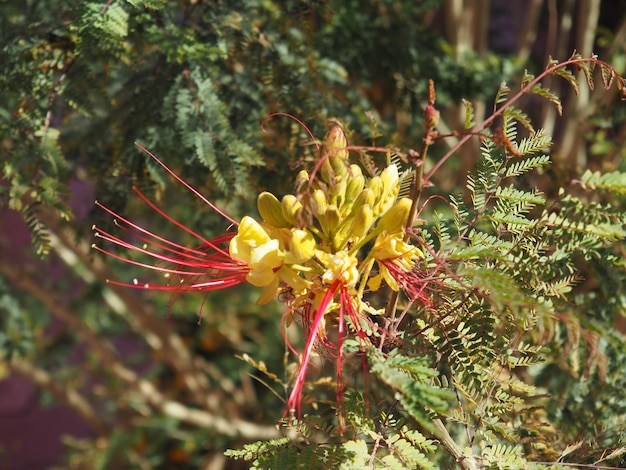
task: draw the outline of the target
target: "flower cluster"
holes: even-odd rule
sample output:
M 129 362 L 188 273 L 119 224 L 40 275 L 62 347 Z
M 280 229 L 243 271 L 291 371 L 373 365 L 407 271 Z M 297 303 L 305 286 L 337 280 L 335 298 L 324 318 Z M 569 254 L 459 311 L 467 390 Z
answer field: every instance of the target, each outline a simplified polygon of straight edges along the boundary
M 297 175 L 294 194 L 287 194 L 280 199 L 268 192 L 260 193 L 257 202 L 260 221 L 246 215 L 239 223 L 224 214 L 237 229 L 209 241 L 170 217 L 136 190 L 153 209 L 173 223 L 195 236 L 201 242 L 198 248 L 188 249 L 158 236 L 104 208 L 117 219 L 116 223 L 142 242 L 142 246 L 136 246 L 96 228 L 96 236 L 153 257 L 160 262 L 152 265 L 124 259 L 129 262 L 161 271 L 171 278 L 165 285 L 124 284 L 133 287 L 169 290 L 177 294 L 190 291 L 209 291 L 246 281 L 262 289 L 258 303 L 267 303 L 283 291 L 289 291 L 287 303 L 290 314 L 301 314 L 307 329 L 307 339 L 293 388 L 287 403 L 289 412 L 299 411 L 302 391 L 312 352 L 317 347 L 334 348 L 337 356 L 338 392 L 341 394 L 342 346 L 348 324 L 360 339 L 368 340 L 361 326 L 374 311 L 365 298 L 385 285 L 395 291 L 420 292 L 415 286 L 405 285 L 415 279 L 416 262 L 422 257 L 421 249 L 409 243 L 405 232 L 412 204 L 411 199 L 399 197 L 400 177 L 397 165 L 391 164 L 375 176 L 366 176 L 359 165 L 350 163 L 345 133 L 339 125 L 331 129 L 322 142 L 318 164 L 309 172 L 303 170 Z M 153 156 L 165 169 L 215 210 L 215 206 L 173 173 Z M 327 335 L 327 320 L 331 315 L 336 326 L 335 343 Z M 118 255 L 95 246 L 101 251 L 121 259 Z

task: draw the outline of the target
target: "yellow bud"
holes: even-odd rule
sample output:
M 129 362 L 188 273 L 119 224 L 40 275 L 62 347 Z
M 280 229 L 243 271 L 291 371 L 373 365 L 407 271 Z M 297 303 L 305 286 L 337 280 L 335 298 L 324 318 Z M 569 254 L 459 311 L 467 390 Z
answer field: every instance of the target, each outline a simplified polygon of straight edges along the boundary
M 258 197 L 257 202 L 257 206 L 259 213 L 265 222 L 275 227 L 281 228 L 289 226 L 289 224 L 283 215 L 282 210 L 282 206 L 279 200 L 272 194 L 268 192 L 262 192 Z
M 374 211 L 375 216 L 379 216 L 382 212 L 379 208 L 380 202 L 383 196 L 384 186 L 383 181 L 380 176 L 376 176 L 369 180 L 367 187 L 372 191 L 374 197 L 374 201 L 372 203 L 372 207 Z
M 397 166 L 393 164 L 384 169 L 380 176 L 383 183 L 383 189 L 380 204 L 380 213 L 384 213 L 394 204 L 399 192 L 399 176 Z
M 363 189 L 356 199 L 353 204 L 353 209 L 351 213 L 352 214 L 362 206 L 365 205 L 373 206 L 375 199 L 374 193 L 369 187 L 364 189 Z
M 286 264 L 299 264 L 304 263 L 313 257 L 316 245 L 316 242 L 311 233 L 306 230 L 298 229 L 293 229 L 291 232 L 291 236 L 289 242 L 289 250 L 286 255 L 285 260 Z
M 355 239 L 360 239 L 364 237 L 368 232 L 374 220 L 373 211 L 370 205 L 366 204 L 360 207 L 354 217 L 351 232 L 351 236 Z
M 319 216 L 318 219 L 322 228 L 323 232 L 327 237 L 331 237 L 335 232 L 341 220 L 339 212 L 337 208 L 334 204 L 330 204 L 323 215 Z
M 281 205 L 282 214 L 288 223 L 293 226 L 297 226 L 300 224 L 303 207 L 300 201 L 293 194 L 288 194 L 283 197 Z
M 297 175 L 295 181 L 295 190 L 297 194 L 302 194 L 308 190 L 308 185 L 310 178 L 308 172 L 305 170 L 301 170 Z
M 347 185 L 346 180 L 341 178 L 336 178 L 334 184 L 329 186 L 329 195 L 330 203 L 335 205 L 339 208 L 341 208 L 345 202 L 345 196 Z
M 328 158 L 325 158 L 322 163 L 320 169 L 320 174 L 323 181 L 329 185 L 334 184 L 335 178 L 335 173 L 330 163 Z
M 304 183 L 308 183 L 308 182 L 310 178 L 308 173 L 306 170 L 302 170 L 297 174 L 296 179 L 296 185 L 300 185 Z
M 350 165 L 350 173 L 347 177 L 347 185 L 345 193 L 346 203 L 350 205 L 354 203 L 356 199 L 362 191 L 365 183 L 365 179 L 362 173 L 360 168 L 356 165 Z
M 317 189 L 313 192 L 311 201 L 312 207 L 312 212 L 316 217 L 325 213 L 327 209 L 328 204 L 325 193 L 321 189 Z
M 390 234 L 402 231 L 407 222 L 412 203 L 410 198 L 401 198 L 388 210 L 384 213 L 377 224 L 377 228 Z

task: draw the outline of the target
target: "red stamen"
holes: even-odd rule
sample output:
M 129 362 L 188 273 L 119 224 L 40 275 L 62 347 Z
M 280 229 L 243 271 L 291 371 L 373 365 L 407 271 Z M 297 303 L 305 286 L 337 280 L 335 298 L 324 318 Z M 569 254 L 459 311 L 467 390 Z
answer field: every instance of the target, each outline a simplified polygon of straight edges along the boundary
M 292 414 L 296 411 L 301 416 L 301 407 L 302 389 L 305 381 L 307 369 L 309 364 L 312 351 L 320 332 L 321 324 L 327 309 L 335 294 L 340 284 L 336 279 L 330 286 L 326 292 L 316 312 L 310 327 L 310 331 L 306 343 L 300 366 L 293 389 L 287 402 L 287 409 Z
M 236 220 L 232 218 L 216 206 L 199 192 L 166 166 L 166 165 L 147 149 L 140 144 L 136 142 L 135 143 L 136 146 L 151 157 L 169 173 L 173 177 L 217 213 L 235 225 L 239 224 Z

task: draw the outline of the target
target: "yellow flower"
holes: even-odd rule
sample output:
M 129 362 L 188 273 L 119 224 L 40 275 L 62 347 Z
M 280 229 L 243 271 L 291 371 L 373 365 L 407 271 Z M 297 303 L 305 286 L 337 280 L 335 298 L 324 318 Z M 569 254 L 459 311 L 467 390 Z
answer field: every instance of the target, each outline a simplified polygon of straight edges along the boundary
M 387 282 L 391 289 L 397 291 L 399 287 L 397 282 L 391 271 L 398 271 L 407 272 L 411 270 L 415 264 L 415 260 L 423 256 L 422 252 L 416 247 L 403 241 L 404 233 L 402 232 L 391 233 L 383 232 L 377 237 L 377 239 L 369 255 L 377 261 L 379 268 L 379 274 L 370 278 L 367 286 L 373 291 L 378 290 L 383 279 Z
M 344 286 L 349 287 L 356 285 L 359 277 L 357 266 L 358 266 L 358 260 L 343 250 L 333 254 L 317 250 L 316 254 L 318 258 L 322 263 L 326 269 L 322 277 L 322 281 L 327 284 L 330 284 L 336 280 L 340 280 Z
M 308 231 L 296 229 L 286 232 L 291 234 L 290 247 L 293 252 L 285 252 L 284 247 L 284 241 L 286 229 L 277 229 L 271 226 L 266 229 L 253 218 L 245 216 L 240 223 L 237 234 L 230 242 L 229 251 L 232 258 L 245 262 L 249 270 L 246 277 L 246 281 L 255 286 L 264 288 L 258 301 L 259 304 L 265 304 L 274 298 L 279 288 L 281 280 L 290 286 L 296 294 L 302 293 L 308 286 L 307 281 L 285 263 L 302 262 L 309 259 L 313 256 L 315 241 Z
M 250 270 L 247 275 L 246 280 L 253 285 L 261 287 L 271 285 L 278 287 L 278 272 L 284 262 L 285 255 L 278 240 L 272 239 L 261 225 L 251 217 L 245 215 L 238 228 L 238 234 L 230 241 L 229 250 L 231 256 L 246 263 Z

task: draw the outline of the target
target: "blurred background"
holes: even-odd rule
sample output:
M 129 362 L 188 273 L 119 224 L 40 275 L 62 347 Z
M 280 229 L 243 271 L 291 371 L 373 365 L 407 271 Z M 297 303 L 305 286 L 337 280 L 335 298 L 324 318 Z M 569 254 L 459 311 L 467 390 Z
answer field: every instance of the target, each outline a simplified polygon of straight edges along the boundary
M 623 74 L 626 69 L 626 0 L 328 0 L 324 1 L 220 0 L 114 0 L 94 2 L 70 0 L 0 0 L 0 469 L 73 468 L 237 468 L 222 455 L 225 449 L 279 435 L 274 425 L 282 415 L 290 370 L 281 329 L 279 305 L 256 306 L 257 291 L 246 286 L 206 295 L 187 295 L 173 302 L 169 295 L 114 287 L 105 280 L 151 279 L 143 271 L 101 256 L 92 249 L 92 224 L 111 230 L 112 218 L 94 206 L 94 200 L 184 245 L 191 238 L 146 207 L 131 190 L 136 185 L 170 215 L 207 237 L 223 232 L 229 225 L 161 170 L 133 144 L 139 142 L 235 218 L 255 211 L 255 195 L 264 189 L 280 195 L 291 190 L 292 176 L 314 158 L 310 148 L 299 145 L 308 135 L 292 120 L 271 113 L 288 113 L 302 120 L 319 139 L 329 127 L 329 119 L 338 118 L 350 131 L 351 144 L 392 145 L 405 151 L 420 146 L 428 78 L 436 83 L 441 135 L 464 129 L 463 97 L 475 104 L 477 123 L 493 109 L 493 98 L 502 80 L 518 87 L 521 73 L 542 71 L 550 57 L 565 61 L 575 50 L 585 57 L 595 53 Z M 575 97 L 565 82 L 554 78 L 547 83 L 565 102 L 562 117 L 547 100 L 528 98 L 523 106 L 536 124 L 554 135 L 551 172 L 533 183 L 548 193 L 586 170 L 625 170 L 626 111 L 614 90 L 581 88 Z M 478 157 L 477 142 L 467 144 L 432 180 L 440 194 L 461 190 Z M 456 141 L 452 135 L 431 148 L 429 167 Z M 252 366 L 257 361 L 280 377 L 272 384 Z M 579 415 L 562 418 L 585 420 L 584 398 Z

